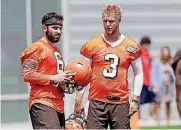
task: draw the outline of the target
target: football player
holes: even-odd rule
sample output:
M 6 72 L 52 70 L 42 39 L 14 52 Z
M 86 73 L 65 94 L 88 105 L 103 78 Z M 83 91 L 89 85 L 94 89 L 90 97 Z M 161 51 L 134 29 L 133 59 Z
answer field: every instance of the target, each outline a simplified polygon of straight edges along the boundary
M 70 83 L 68 84 L 73 84 L 72 78 L 71 78 L 74 74 L 69 71 L 64 72 L 64 63 L 63 58 L 57 46 L 57 42 L 58 42 L 61 36 L 63 25 L 63 16 L 59 15 L 54 12 L 51 12 L 42 17 L 42 28 L 43 34 L 42 38 L 36 41 L 32 44 L 27 47 L 22 53 L 20 57 L 22 68 L 22 72 L 23 78 L 25 82 L 29 82 L 31 87 L 29 101 L 29 111 L 32 123 L 33 129 L 56 129 L 65 128 L 64 105 L 63 96 L 64 98 L 64 92 L 60 90 L 59 86 L 62 86 L 64 88 L 65 84 Z
M 108 4 L 103 8 L 102 13 L 102 17 L 105 33 L 87 41 L 81 48 L 80 53 L 85 56 L 92 68 L 92 77 L 90 82 L 90 86 L 88 100 L 89 98 L 89 104 L 87 120 L 87 129 L 106 129 L 109 123 L 110 129 L 130 129 L 130 116 L 134 113 L 138 111 L 138 103 L 143 84 L 143 76 L 142 65 L 140 55 L 141 57 L 142 52 L 139 46 L 131 39 L 127 36 L 120 32 L 119 27 L 122 17 L 122 11 L 120 7 L 112 4 Z M 134 96 L 130 104 L 129 101 L 129 95 L 130 91 L 128 87 L 128 79 L 127 81 L 128 73 L 128 69 L 131 65 L 135 74 L 134 81 Z M 81 104 L 82 100 L 82 96 L 84 92 L 79 92 L 76 97 L 75 104 L 75 112 L 77 113 L 80 109 Z

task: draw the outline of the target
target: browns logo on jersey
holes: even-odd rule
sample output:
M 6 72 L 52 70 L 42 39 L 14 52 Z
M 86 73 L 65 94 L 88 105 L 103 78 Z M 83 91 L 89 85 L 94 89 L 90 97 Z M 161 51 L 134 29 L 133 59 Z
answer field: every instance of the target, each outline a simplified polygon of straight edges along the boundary
M 52 107 L 59 112 L 63 112 L 64 110 L 64 103 L 63 101 L 64 93 L 59 90 L 60 89 L 55 87 L 50 83 L 50 79 L 48 77 L 43 79 L 42 79 L 40 74 L 50 75 L 54 75 L 59 73 L 63 71 L 64 66 L 64 62 L 60 53 L 59 49 L 56 47 L 52 46 L 44 41 L 45 40 L 41 39 L 27 47 L 22 53 L 20 59 L 23 69 L 23 77 L 31 73 L 33 73 L 34 80 L 33 78 L 30 83 L 31 89 L 29 101 L 29 109 L 33 103 L 41 103 L 46 105 Z M 27 60 L 31 61 L 38 64 L 32 65 L 31 70 L 30 68 L 27 69 L 26 65 L 22 64 Z M 27 78 L 32 78 L 31 75 Z
M 91 86 L 89 92 L 89 99 L 92 99 L 107 102 L 112 102 L 116 103 L 127 102 L 128 100 L 128 96 L 130 91 L 128 87 L 128 83 L 127 79 L 128 75 L 128 69 L 130 65 L 130 62 L 141 56 L 142 52 L 138 45 L 132 40 L 129 37 L 125 36 L 124 40 L 118 45 L 114 47 L 112 47 L 101 37 L 103 36 L 98 36 L 94 38 L 86 42 L 87 43 L 81 47 L 80 53 L 84 56 L 89 58 L 92 59 L 92 75 L 90 85 Z M 113 97 L 114 97 L 118 98 L 115 100 L 108 99 Z

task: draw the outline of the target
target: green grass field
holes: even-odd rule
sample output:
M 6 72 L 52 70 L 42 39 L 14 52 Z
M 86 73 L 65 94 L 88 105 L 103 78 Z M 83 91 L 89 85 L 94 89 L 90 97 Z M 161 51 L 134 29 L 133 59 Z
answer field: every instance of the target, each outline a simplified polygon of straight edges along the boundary
M 141 127 L 141 130 L 148 129 L 181 129 L 181 125 L 177 125 L 175 126 L 169 125 L 171 126 L 160 126 L 150 127 L 152 126 L 148 127 Z

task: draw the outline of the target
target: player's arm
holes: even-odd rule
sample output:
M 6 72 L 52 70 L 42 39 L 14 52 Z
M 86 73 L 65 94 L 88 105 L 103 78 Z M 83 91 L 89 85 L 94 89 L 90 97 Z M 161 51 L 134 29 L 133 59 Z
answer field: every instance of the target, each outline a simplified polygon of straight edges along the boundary
M 131 65 L 133 69 L 134 75 L 134 96 L 132 101 L 130 105 L 130 112 L 128 113 L 131 113 L 127 116 L 130 116 L 136 112 L 138 111 L 139 98 L 142 90 L 143 82 L 143 72 L 141 59 L 140 57 L 136 59 L 132 61 L 131 60 Z
M 80 91 L 76 92 L 76 96 L 75 101 L 74 111 L 75 113 L 79 113 L 83 108 L 82 105 L 82 101 L 84 93 L 85 93 L 86 87 L 85 87 Z
M 75 75 L 75 73 L 71 73 L 71 71 L 67 71 L 60 73 L 56 75 L 50 75 L 44 74 L 37 72 L 37 71 L 36 67 L 37 68 L 39 63 L 34 60 L 30 59 L 26 59 L 22 64 L 22 73 L 24 81 L 27 82 L 34 84 L 43 85 L 47 85 L 54 84 L 55 87 L 62 84 L 64 85 L 66 83 L 74 83 L 74 82 L 71 78 L 71 76 Z M 66 77 L 69 76 L 68 78 Z
M 43 48 L 37 44 L 32 44 L 29 46 L 21 53 L 20 60 L 22 68 L 22 72 L 23 80 L 32 84 L 44 85 L 48 85 L 51 84 L 51 80 L 53 80 L 53 76 L 49 75 L 42 74 L 37 71 L 37 69 L 42 62 L 43 62 L 46 55 L 46 54 Z
M 31 59 L 25 59 L 22 64 L 22 73 L 24 81 L 27 82 L 34 84 L 43 85 L 50 85 L 53 80 L 54 77 L 52 75 L 48 75 L 42 74 L 37 72 L 36 68 L 38 67 L 38 61 Z
M 140 57 L 136 59 L 132 61 L 131 60 L 131 64 L 134 74 L 134 95 L 133 100 L 134 100 L 138 101 L 139 99 L 140 94 L 141 94 L 143 83 L 143 72 L 141 58 Z
M 20 59 L 22 67 L 22 75 L 25 82 L 28 82 L 32 84 L 45 85 L 56 84 L 63 83 L 71 81 L 70 78 L 65 77 L 68 75 L 70 75 L 70 76 L 72 75 L 68 73 L 70 72 L 64 72 L 61 74 L 55 75 L 51 75 L 43 74 L 37 71 L 37 67 L 38 68 L 40 64 L 42 64 L 46 56 L 46 54 L 42 48 L 38 46 L 33 45 L 28 47 L 22 52 Z

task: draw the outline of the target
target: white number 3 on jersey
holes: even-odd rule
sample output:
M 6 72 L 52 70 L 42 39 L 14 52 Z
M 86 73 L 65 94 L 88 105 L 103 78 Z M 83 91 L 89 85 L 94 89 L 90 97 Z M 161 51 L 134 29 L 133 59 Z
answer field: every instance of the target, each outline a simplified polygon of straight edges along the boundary
M 106 54 L 104 58 L 104 60 L 110 62 L 110 67 L 109 65 L 110 69 L 103 69 L 103 73 L 104 77 L 109 78 L 115 78 L 117 76 L 118 68 L 119 63 L 120 59 L 116 54 Z

